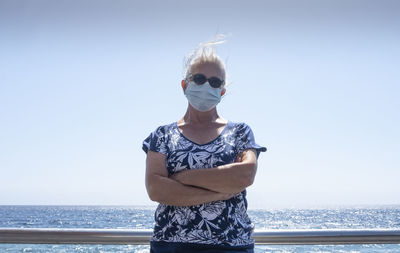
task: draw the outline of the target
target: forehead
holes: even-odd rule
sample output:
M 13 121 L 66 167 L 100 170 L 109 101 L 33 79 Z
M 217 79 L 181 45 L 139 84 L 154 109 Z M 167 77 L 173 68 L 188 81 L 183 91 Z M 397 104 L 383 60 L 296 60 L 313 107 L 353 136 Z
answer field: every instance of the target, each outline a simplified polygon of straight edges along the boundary
M 221 68 L 218 64 L 211 62 L 207 62 L 205 63 L 201 63 L 193 66 L 192 68 L 192 72 L 193 74 L 200 73 L 204 74 L 207 77 L 219 77 L 220 79 L 224 79 L 225 75 L 224 71 Z

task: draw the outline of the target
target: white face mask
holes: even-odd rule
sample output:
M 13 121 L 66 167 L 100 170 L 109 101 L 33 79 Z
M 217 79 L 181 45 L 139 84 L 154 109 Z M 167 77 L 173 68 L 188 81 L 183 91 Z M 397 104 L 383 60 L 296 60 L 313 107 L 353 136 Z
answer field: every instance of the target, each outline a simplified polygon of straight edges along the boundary
M 201 85 L 198 85 L 192 81 L 188 83 L 185 91 L 185 95 L 192 106 L 197 110 L 203 112 L 208 111 L 215 107 L 221 100 L 221 96 L 222 88 L 214 88 L 209 85 L 208 81 Z

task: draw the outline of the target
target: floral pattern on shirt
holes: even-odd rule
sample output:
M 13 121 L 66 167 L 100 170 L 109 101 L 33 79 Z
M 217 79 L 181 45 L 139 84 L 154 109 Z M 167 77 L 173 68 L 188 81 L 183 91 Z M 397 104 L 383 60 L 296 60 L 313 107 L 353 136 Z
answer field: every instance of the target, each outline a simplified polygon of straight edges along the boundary
M 252 234 L 254 226 L 247 214 L 246 189 L 230 199 L 217 201 L 191 206 L 174 206 L 159 204 L 154 215 L 155 223 L 152 241 L 159 241 L 189 243 L 214 244 L 236 246 L 254 244 Z M 145 139 L 142 147 L 145 152 L 150 150 L 166 155 L 167 170 L 169 176 L 183 170 L 206 168 L 213 168 L 218 166 L 235 162 L 237 155 L 247 149 L 256 149 L 257 155 L 267 149 L 256 144 L 251 128 L 246 123 L 235 123 L 229 121 L 219 136 L 208 143 L 201 145 L 195 143 L 186 138 L 180 131 L 176 122 L 168 125 L 160 126 Z

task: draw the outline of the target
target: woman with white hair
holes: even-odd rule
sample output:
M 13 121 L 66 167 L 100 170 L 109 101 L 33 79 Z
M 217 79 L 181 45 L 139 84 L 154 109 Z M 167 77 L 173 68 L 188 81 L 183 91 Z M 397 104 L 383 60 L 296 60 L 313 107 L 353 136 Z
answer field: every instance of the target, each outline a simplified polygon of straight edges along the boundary
M 254 226 L 247 214 L 246 188 L 252 184 L 256 173 L 258 154 L 267 149 L 256 144 L 251 128 L 247 124 L 228 121 L 218 115 L 216 107 L 226 90 L 226 76 L 224 64 L 213 48 L 222 41 L 212 41 L 201 45 L 187 58 L 185 76 L 181 83 L 183 91 L 188 100 L 188 105 L 185 115 L 176 122 L 158 127 L 143 142 L 143 150 L 147 153 L 146 164 L 146 188 L 150 199 L 159 203 L 155 213 L 155 224 L 150 246 L 150 253 L 179 252 L 254 252 L 254 241 L 252 237 Z

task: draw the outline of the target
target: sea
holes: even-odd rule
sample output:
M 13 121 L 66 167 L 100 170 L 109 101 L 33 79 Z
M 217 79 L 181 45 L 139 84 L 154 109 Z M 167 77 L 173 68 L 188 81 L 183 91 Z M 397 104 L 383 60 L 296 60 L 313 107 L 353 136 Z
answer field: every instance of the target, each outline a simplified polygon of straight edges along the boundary
M 0 227 L 15 228 L 106 228 L 153 229 L 155 206 L 20 206 L 8 206 L 2 205 L 0 209 Z M 256 230 L 269 229 L 301 229 L 350 228 L 381 228 L 400 229 L 400 206 L 379 206 L 357 207 L 338 207 L 302 209 L 297 208 L 275 209 L 258 209 L 248 210 L 249 215 L 255 225 Z M 354 253 L 359 252 L 375 252 L 396 253 L 400 252 L 400 244 L 365 244 L 361 245 L 256 245 L 255 253 L 268 252 L 281 253 L 298 252 L 317 253 L 328 252 Z M 149 245 L 82 245 L 14 244 L 0 244 L 0 252 L 130 252 L 149 253 Z

